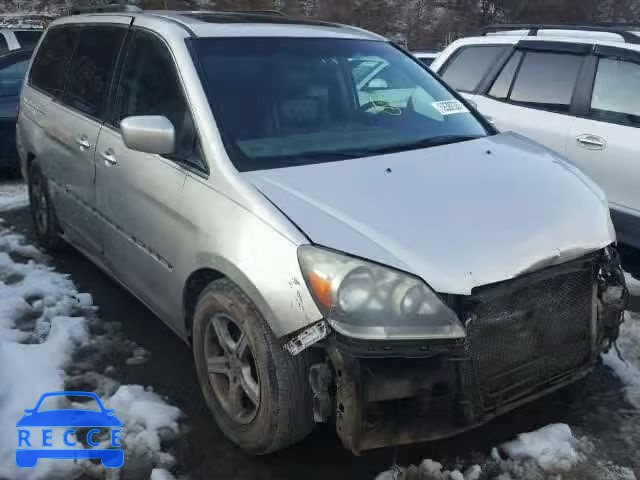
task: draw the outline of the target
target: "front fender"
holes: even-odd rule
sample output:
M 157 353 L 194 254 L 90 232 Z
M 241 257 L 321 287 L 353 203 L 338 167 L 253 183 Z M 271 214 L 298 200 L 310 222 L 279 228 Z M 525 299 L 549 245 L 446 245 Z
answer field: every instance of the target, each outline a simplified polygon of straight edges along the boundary
M 187 231 L 181 233 L 186 242 L 191 246 L 196 238 L 195 250 L 183 249 L 180 267 L 184 286 L 193 273 L 203 269 L 210 269 L 230 279 L 251 299 L 270 326 L 275 336 L 280 337 L 296 331 L 321 319 L 322 315 L 311 296 L 304 281 L 297 258 L 298 242 L 291 240 L 245 208 L 202 182 L 188 180 L 184 187 L 182 201 L 185 206 L 183 214 L 188 220 Z M 304 242 L 302 236 L 299 241 Z

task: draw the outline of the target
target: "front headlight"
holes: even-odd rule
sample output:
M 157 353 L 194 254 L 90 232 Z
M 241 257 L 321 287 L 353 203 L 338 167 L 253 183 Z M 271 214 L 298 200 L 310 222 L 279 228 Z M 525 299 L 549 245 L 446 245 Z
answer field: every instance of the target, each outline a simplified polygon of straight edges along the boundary
M 369 262 L 309 245 L 298 247 L 298 258 L 304 278 L 318 306 L 331 326 L 338 332 L 348 336 L 363 339 L 456 339 L 464 337 L 465 333 L 454 312 L 444 304 L 432 290 L 420 279 L 398 271 Z

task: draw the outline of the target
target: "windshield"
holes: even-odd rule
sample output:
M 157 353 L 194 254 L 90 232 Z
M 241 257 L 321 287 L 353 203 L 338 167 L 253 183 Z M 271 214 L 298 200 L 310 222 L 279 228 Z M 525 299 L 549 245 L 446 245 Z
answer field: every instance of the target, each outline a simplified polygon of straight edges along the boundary
M 231 159 L 240 171 L 267 169 L 369 156 L 385 153 L 421 148 L 467 140 L 487 135 L 485 128 L 437 79 L 411 58 L 388 43 L 366 40 L 311 38 L 208 38 L 194 40 L 195 50 L 203 69 L 204 83 Z

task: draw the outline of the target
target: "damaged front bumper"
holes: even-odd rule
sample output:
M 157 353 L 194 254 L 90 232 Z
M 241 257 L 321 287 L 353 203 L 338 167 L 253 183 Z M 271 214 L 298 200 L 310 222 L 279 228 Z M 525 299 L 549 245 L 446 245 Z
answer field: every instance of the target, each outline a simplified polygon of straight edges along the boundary
M 617 337 L 628 295 L 616 252 L 610 248 L 562 265 L 549 268 L 511 280 L 475 289 L 472 295 L 451 297 L 449 303 L 465 326 L 466 338 L 455 341 L 367 342 L 333 334 L 323 341 L 329 357 L 327 363 L 313 366 L 310 379 L 314 394 L 314 414 L 317 421 L 324 421 L 335 411 L 337 431 L 344 445 L 355 453 L 376 448 L 437 439 L 453 435 L 482 424 L 503 413 L 547 394 L 584 376 L 591 371 L 601 353 L 609 349 Z

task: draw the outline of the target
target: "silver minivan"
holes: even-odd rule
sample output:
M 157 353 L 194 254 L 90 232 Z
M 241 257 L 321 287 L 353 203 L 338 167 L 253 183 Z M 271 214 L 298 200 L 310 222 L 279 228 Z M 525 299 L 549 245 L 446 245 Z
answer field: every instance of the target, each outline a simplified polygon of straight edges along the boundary
M 585 376 L 617 337 L 627 293 L 614 246 L 615 238 L 605 196 L 595 184 L 553 152 L 516 134 L 498 134 L 470 105 L 414 58 L 379 36 L 356 28 L 259 14 L 143 12 L 75 16 L 55 20 L 38 46 L 22 95 L 16 136 L 37 234 L 42 245 L 53 251 L 63 238 L 134 294 L 193 348 L 196 370 L 206 400 L 219 427 L 235 443 L 256 455 L 276 451 L 303 439 L 318 422 L 333 422 L 344 445 L 353 452 L 447 436 L 470 428 Z

